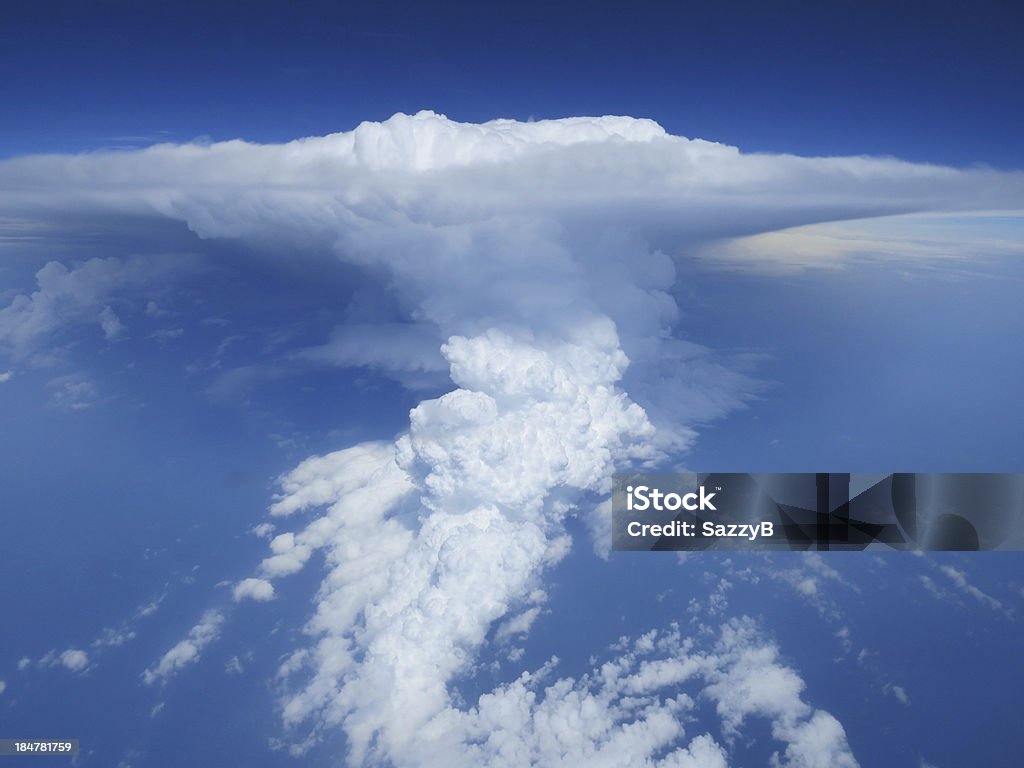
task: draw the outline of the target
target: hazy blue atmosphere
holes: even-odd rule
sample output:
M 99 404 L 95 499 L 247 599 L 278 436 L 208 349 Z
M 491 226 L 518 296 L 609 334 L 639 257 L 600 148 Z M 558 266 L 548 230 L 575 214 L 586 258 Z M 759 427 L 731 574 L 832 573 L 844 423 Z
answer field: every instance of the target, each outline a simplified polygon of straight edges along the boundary
M 1019 553 L 609 553 L 610 474 L 633 468 L 735 472 L 1024 472 L 1024 173 L 1023 10 L 1015 3 L 556 4 L 357 4 L 0 3 L 0 386 L 0 738 L 80 739 L 78 757 L 32 757 L 33 764 L 129 768 L 187 766 L 743 766 L 940 768 L 1019 765 L 1024 742 L 1019 720 L 1024 563 Z

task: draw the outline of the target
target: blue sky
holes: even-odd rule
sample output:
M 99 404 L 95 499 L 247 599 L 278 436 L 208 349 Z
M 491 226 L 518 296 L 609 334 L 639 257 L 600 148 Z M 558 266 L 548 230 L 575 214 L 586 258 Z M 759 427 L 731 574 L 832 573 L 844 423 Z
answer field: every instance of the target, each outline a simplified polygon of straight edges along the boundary
M 3 78 L 0 99 L 19 108 L 8 110 L 0 130 L 0 152 L 6 155 L 209 137 L 275 141 L 351 128 L 359 121 L 430 108 L 460 120 L 479 121 L 501 116 L 523 119 L 611 113 L 653 117 L 673 133 L 722 141 L 754 150 L 808 154 L 888 154 L 919 161 L 1021 167 L 1021 105 L 1014 95 L 1024 73 L 1018 45 L 1024 26 L 1020 5 L 1010 2 L 943 2 L 869 3 L 635 3 L 519 3 L 499 9 L 477 3 L 330 3 L 248 4 L 175 2 L 5 3 L 0 28 L 0 67 L 18 76 Z
M 1021 12 L 1014 4 L 884 4 L 522 5 L 497 10 L 479 5 L 99 3 L 0 6 L 0 122 L 0 615 L 18 617 L 0 632 L 0 736 L 80 737 L 83 766 L 257 765 L 536 766 L 646 760 L 643 765 L 931 766 L 1010 765 L 1024 746 L 1010 719 L 1024 701 L 996 681 L 1017 675 L 1024 580 L 1017 555 L 671 556 L 608 553 L 607 485 L 613 471 L 642 466 L 719 471 L 1019 471 L 1024 448 L 1020 298 L 1024 277 Z

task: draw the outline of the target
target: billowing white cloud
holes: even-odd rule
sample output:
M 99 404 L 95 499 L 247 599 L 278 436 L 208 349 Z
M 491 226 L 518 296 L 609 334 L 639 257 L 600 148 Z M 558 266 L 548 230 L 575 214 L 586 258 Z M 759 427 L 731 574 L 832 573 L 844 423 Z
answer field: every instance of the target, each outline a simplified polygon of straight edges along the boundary
M 197 661 L 202 650 L 219 637 L 224 618 L 223 613 L 212 610 L 206 612 L 198 623 L 190 629 L 187 637 L 175 645 L 161 657 L 157 664 L 143 672 L 142 677 L 145 683 L 165 682 L 175 675 L 182 668 Z
M 747 717 L 771 718 L 775 737 L 786 745 L 781 764 L 854 766 L 841 725 L 826 713 L 815 711 L 801 699 L 803 683 L 794 671 L 780 665 L 775 647 L 760 641 L 749 623 L 728 626 L 713 658 L 702 655 L 639 665 L 635 673 L 593 697 L 589 682 L 561 681 L 538 695 L 525 678 L 482 697 L 475 710 L 458 710 L 448 685 L 468 668 L 500 618 L 510 617 L 493 631 L 494 642 L 530 628 L 544 599 L 537 577 L 564 554 L 567 541 L 561 524 L 581 490 L 605 490 L 613 460 L 644 460 L 651 427 L 640 410 L 613 386 L 622 368 L 612 335 L 599 342 L 600 326 L 579 345 L 554 345 L 492 331 L 474 339 L 453 338 L 443 349 L 459 389 L 413 409 L 409 432 L 393 446 L 376 442 L 306 461 L 281 481 L 286 492 L 271 509 L 280 516 L 323 505 L 329 510 L 298 533 L 276 536 L 261 569 L 270 579 L 299 569 L 317 549 L 325 549 L 330 570 L 319 591 L 317 614 L 306 629 L 317 639 L 312 648 L 300 650 L 281 667 L 284 680 L 308 673 L 305 683 L 285 699 L 284 716 L 288 724 L 339 725 L 348 733 L 353 766 L 375 757 L 401 765 L 560 765 L 548 749 L 563 749 L 563 764 L 619 764 L 631 753 L 640 765 L 725 765 L 725 748 L 704 735 L 684 744 L 681 720 L 689 699 L 657 695 L 644 707 L 635 699 L 700 676 L 705 694 L 715 701 L 728 733 L 738 733 Z M 678 632 L 660 646 L 647 637 L 638 648 L 690 652 Z M 585 729 L 569 714 L 581 709 L 596 721 Z M 611 707 L 617 696 L 629 699 L 626 712 Z M 649 757 L 677 744 L 663 763 Z M 528 720 L 498 724 L 514 714 Z M 570 718 L 552 735 L 558 718 Z
M 410 430 L 393 445 L 369 444 L 305 462 L 281 482 L 287 493 L 271 508 L 274 514 L 290 514 L 312 505 L 332 504 L 326 513 L 297 534 L 283 533 L 271 541 L 271 554 L 260 567 L 266 577 L 280 577 L 301 568 L 315 549 L 325 548 L 332 569 L 321 589 L 317 614 L 308 630 L 322 638 L 314 650 L 314 678 L 288 701 L 284 715 L 290 723 L 314 715 L 329 723 L 345 723 L 357 755 L 378 738 L 387 739 L 410 736 L 448 704 L 447 681 L 466 668 L 487 636 L 491 623 L 537 596 L 539 572 L 565 554 L 568 541 L 561 523 L 579 492 L 607 490 L 613 457 L 638 461 L 653 455 L 646 441 L 654 433 L 642 410 L 614 386 L 626 364 L 610 323 L 600 320 L 580 325 L 566 342 L 492 330 L 474 338 L 452 337 L 443 349 L 458 389 L 417 406 L 410 415 Z

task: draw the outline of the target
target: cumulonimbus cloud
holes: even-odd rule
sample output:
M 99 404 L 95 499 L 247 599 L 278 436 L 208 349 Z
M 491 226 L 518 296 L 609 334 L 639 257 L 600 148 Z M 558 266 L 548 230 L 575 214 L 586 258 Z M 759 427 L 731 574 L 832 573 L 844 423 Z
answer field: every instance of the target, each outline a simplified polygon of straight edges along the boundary
M 475 126 L 425 112 L 362 125 L 351 131 L 271 146 L 234 141 L 203 145 L 158 145 L 138 151 L 23 157 L 0 163 L 0 217 L 49 217 L 82 214 L 158 216 L 181 221 L 201 237 L 246 239 L 288 261 L 297 249 L 321 251 L 363 268 L 397 303 L 399 317 L 355 317 L 320 347 L 298 351 L 300 359 L 372 367 L 406 381 L 447 370 L 439 344 L 452 335 L 475 336 L 491 328 L 516 329 L 562 338 L 564 329 L 588 317 L 610 317 L 631 364 L 622 382 L 659 428 L 658 442 L 671 449 L 684 448 L 694 437 L 693 427 L 736 409 L 753 388 L 751 382 L 678 333 L 679 309 L 672 293 L 677 273 L 674 258 L 681 254 L 724 253 L 730 259 L 761 245 L 756 236 L 812 223 L 905 213 L 1021 208 L 1024 203 L 1024 175 L 983 169 L 964 170 L 871 157 L 806 158 L 787 155 L 747 154 L 722 144 L 670 135 L 653 121 L 623 117 L 576 118 L 525 123 L 502 119 Z M 787 250 L 790 240 L 775 238 L 772 248 Z
M 714 242 L 820 222 L 901 213 L 1019 208 L 1024 201 L 1024 174 L 956 169 L 878 158 L 817 158 L 743 154 L 733 147 L 669 135 L 652 121 L 615 117 L 469 125 L 426 112 L 285 144 L 160 145 L 134 152 L 21 158 L 0 164 L 0 212 L 39 217 L 61 210 L 169 217 L 203 237 L 258 241 L 285 259 L 297 242 L 364 269 L 393 297 L 400 315 L 377 325 L 356 316 L 361 334 L 342 328 L 329 343 L 300 355 L 393 373 L 447 371 L 456 388 L 413 409 L 408 430 L 393 443 L 368 443 L 306 461 L 285 477 L 273 514 L 323 509 L 304 529 L 275 536 L 260 571 L 261 593 L 272 594 L 271 581 L 299 570 L 321 549 L 328 567 L 308 629 L 313 643 L 283 664 L 285 722 L 344 728 L 353 765 L 373 757 L 400 765 L 555 765 L 549 724 L 576 705 L 591 729 L 561 764 L 619 765 L 622 754 L 639 755 L 636 764 L 724 765 L 723 747 L 705 736 L 670 750 L 684 735 L 677 721 L 688 700 L 654 698 L 649 666 L 609 668 L 610 679 L 555 682 L 539 697 L 523 681 L 495 690 L 467 711 L 456 708 L 449 685 L 470 666 L 500 620 L 529 612 L 546 598 L 538 579 L 570 546 L 563 522 L 585 494 L 605 491 L 613 468 L 672 457 L 692 442 L 695 426 L 742 405 L 751 383 L 676 333 L 680 311 L 673 294 L 677 256 Z M 741 627 L 730 628 L 715 654 L 690 661 L 680 639 L 666 645 L 662 673 L 701 675 L 729 733 L 754 713 L 768 716 L 789 765 L 854 766 L 841 724 L 801 700 L 802 682 Z M 146 680 L 164 679 L 194 657 L 220 624 L 204 620 L 151 671 Z M 524 721 L 515 734 L 499 726 L 506 710 Z

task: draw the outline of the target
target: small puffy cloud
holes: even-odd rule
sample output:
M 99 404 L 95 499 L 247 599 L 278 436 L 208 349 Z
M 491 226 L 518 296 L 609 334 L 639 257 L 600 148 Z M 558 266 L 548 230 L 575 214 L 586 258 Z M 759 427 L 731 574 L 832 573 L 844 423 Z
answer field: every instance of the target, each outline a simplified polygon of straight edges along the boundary
M 86 669 L 89 663 L 88 655 L 85 651 L 78 649 L 68 649 L 61 653 L 57 660 L 63 667 L 72 672 L 80 672 Z
M 219 637 L 224 618 L 220 612 L 212 610 L 206 612 L 201 619 L 189 632 L 187 637 L 178 643 L 163 655 L 156 665 L 144 671 L 142 676 L 145 683 L 150 685 L 156 682 L 166 682 L 184 667 L 198 661 L 201 651 L 208 645 Z
M 3 694 L 6 689 L 7 685 L 5 681 L 1 680 L 0 681 L 0 694 Z
M 910 698 L 905 688 L 901 686 L 892 684 L 885 684 L 883 687 L 883 693 L 892 696 L 903 705 L 908 706 L 910 705 Z
M 146 305 L 144 312 L 147 317 L 157 318 L 166 316 L 171 313 L 160 307 L 156 301 L 149 300 Z
M 20 659 L 17 664 L 17 671 L 23 671 L 27 669 L 31 666 L 31 659 L 27 656 Z
M 0 384 L 10 381 L 13 376 L 13 372 L 8 370 L 9 371 L 0 372 Z
M 246 578 L 240 582 L 234 587 L 233 594 L 234 600 L 238 602 L 245 599 L 250 599 L 258 601 L 268 601 L 273 599 L 275 595 L 273 586 L 268 580 L 257 578 Z
M 99 319 L 100 325 L 107 340 L 112 340 L 120 336 L 123 330 L 123 326 L 120 320 L 111 307 L 106 306 L 100 314 Z
M 260 538 L 269 538 L 274 532 L 276 528 L 274 524 L 267 522 L 261 523 L 254 526 L 250 529 L 250 533 Z

